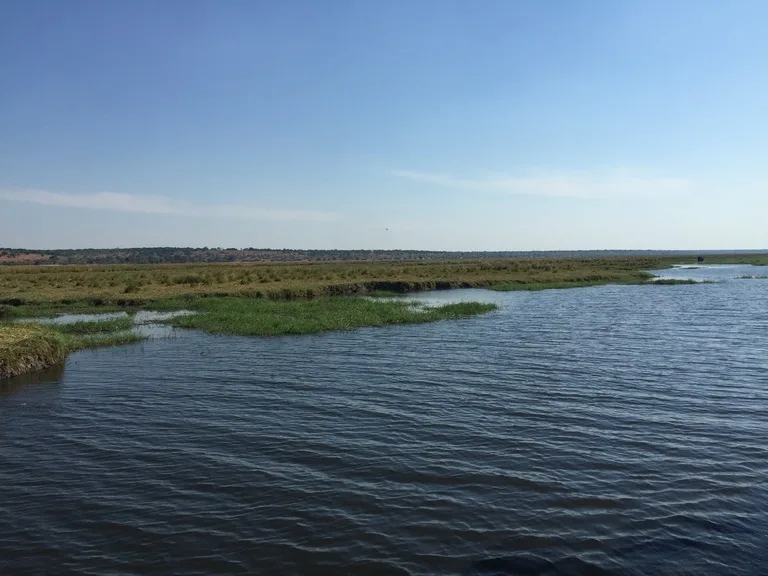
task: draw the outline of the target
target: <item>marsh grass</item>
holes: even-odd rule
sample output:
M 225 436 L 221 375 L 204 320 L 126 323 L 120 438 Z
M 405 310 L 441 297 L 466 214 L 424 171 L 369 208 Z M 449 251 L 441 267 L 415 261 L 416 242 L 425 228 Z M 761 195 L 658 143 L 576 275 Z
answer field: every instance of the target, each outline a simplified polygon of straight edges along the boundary
M 54 329 L 64 334 L 83 335 L 111 333 L 130 330 L 133 325 L 133 320 L 129 317 L 122 317 L 118 318 L 90 321 L 82 321 L 53 325 Z
M 131 332 L 117 332 L 115 333 L 104 334 L 76 335 L 78 336 L 71 335 L 65 338 L 66 345 L 69 352 L 73 352 L 78 350 L 111 346 L 134 343 L 144 340 L 144 336 Z
M 0 325 L 0 378 L 6 378 L 27 372 L 47 367 L 63 361 L 69 350 L 64 336 L 53 330 L 39 325 Z
M 332 297 L 309 300 L 279 301 L 225 297 L 191 299 L 159 303 L 163 309 L 185 308 L 199 313 L 170 319 L 166 322 L 178 327 L 197 328 L 216 333 L 256 336 L 268 336 L 317 333 L 331 331 L 353 330 L 362 327 L 368 327 L 429 322 L 446 319 L 466 318 L 496 309 L 497 305 L 471 302 L 434 307 L 427 307 L 416 301 L 392 301 L 350 297 Z

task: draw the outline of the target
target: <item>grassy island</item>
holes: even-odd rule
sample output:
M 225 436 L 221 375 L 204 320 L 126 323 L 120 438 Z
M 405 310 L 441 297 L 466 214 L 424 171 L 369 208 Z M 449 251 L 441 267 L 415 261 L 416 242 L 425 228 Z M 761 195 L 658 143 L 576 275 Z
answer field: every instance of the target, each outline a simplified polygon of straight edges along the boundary
M 305 300 L 281 301 L 232 297 L 178 299 L 158 302 L 152 307 L 162 310 L 187 309 L 198 313 L 173 318 L 167 321 L 174 326 L 203 329 L 210 332 L 254 336 L 268 336 L 348 330 L 365 327 L 431 322 L 439 320 L 466 318 L 496 309 L 497 305 L 474 302 L 465 302 L 428 307 L 414 300 L 375 300 L 370 298 L 348 297 L 327 297 Z

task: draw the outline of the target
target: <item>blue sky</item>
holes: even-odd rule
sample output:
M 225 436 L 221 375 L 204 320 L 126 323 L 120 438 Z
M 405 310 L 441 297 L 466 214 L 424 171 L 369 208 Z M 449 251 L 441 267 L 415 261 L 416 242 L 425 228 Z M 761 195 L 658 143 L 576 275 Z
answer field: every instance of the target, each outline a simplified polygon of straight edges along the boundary
M 296 248 L 403 248 L 469 250 L 656 248 L 663 249 L 768 248 L 768 3 L 763 1 L 560 0 L 400 1 L 79 1 L 3 0 L 0 9 L 0 246 L 41 248 L 173 245 Z

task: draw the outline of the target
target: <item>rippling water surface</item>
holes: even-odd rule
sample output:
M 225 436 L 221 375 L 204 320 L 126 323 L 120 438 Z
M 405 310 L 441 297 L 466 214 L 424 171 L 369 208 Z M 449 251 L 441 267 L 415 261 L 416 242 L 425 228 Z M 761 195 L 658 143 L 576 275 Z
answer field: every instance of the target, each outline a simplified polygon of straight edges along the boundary
M 768 281 L 737 279 L 767 269 L 720 267 L 670 273 L 726 281 L 716 284 L 669 286 L 613 286 L 528 293 L 448 292 L 418 297 L 437 299 L 473 298 L 499 302 L 502 310 L 476 319 L 311 336 L 258 339 L 183 332 L 137 345 L 77 353 L 61 368 L 0 384 L 0 574 L 444 574 L 455 575 L 566 574 L 768 574 Z

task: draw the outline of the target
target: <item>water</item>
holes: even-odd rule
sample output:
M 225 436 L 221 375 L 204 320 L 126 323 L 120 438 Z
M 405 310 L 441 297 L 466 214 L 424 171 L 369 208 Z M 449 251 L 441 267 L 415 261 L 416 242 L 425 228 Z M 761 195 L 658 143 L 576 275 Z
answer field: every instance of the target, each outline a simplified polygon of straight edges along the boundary
M 674 271 L 698 279 L 725 279 L 722 283 L 673 286 L 613 286 L 528 293 L 440 292 L 429 299 L 480 298 L 501 303 L 502 310 L 471 320 L 299 337 L 256 339 L 181 332 L 182 337 L 74 354 L 64 367 L 0 384 L 0 574 L 352 574 L 356 575 L 665 574 L 765 574 L 768 557 L 768 281 L 735 279 L 766 270 L 743 267 Z
M 41 318 L 21 318 L 16 320 L 17 323 L 33 323 L 52 324 L 56 325 L 61 324 L 68 324 L 77 322 L 94 321 L 102 321 L 123 318 L 129 315 L 125 312 L 112 312 L 114 313 L 92 314 L 65 314 L 49 318 L 45 317 Z

